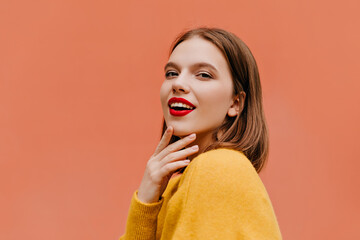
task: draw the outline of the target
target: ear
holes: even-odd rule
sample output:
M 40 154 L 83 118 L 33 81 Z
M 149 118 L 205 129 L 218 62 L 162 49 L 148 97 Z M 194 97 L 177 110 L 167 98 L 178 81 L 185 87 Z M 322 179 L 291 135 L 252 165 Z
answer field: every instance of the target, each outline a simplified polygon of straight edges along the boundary
M 241 91 L 240 94 L 234 97 L 232 104 L 228 110 L 228 116 L 230 117 L 234 117 L 240 114 L 242 111 L 244 107 L 244 103 L 245 101 L 246 95 L 244 91 Z

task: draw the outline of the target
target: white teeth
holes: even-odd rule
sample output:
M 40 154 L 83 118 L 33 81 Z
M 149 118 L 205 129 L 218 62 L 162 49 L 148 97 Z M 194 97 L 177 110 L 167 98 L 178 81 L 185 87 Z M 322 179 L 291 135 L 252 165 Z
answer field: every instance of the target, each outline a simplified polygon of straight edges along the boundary
M 170 106 L 171 108 L 176 107 L 181 107 L 189 109 L 193 109 L 195 107 L 192 107 L 186 104 L 178 102 L 174 102 L 176 103 L 172 103 Z

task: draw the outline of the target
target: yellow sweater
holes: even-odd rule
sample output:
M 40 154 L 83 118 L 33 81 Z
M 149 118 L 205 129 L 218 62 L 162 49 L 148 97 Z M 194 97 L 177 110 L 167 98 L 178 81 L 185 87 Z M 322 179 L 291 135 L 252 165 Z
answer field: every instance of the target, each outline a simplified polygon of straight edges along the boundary
M 200 154 L 188 165 L 183 174 L 172 178 L 169 183 L 159 202 L 149 204 L 139 201 L 136 190 L 132 198 L 125 233 L 119 240 L 158 240 L 203 239 L 210 240 L 214 239 L 229 240 L 237 239 L 256 240 L 277 240 L 282 239 L 277 220 L 271 202 L 264 186 L 254 167 L 245 155 L 241 152 L 230 149 L 221 148 Z

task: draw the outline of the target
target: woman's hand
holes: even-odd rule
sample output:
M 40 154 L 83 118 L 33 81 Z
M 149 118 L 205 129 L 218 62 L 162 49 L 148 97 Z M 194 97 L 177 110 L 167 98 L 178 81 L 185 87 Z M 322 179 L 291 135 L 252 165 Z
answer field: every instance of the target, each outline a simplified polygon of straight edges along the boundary
M 187 166 L 191 160 L 185 159 L 189 156 L 198 152 L 198 147 L 197 145 L 184 149 L 183 148 L 195 140 L 196 135 L 192 134 L 177 141 L 168 146 L 173 133 L 173 129 L 170 125 L 165 132 L 153 155 L 151 157 L 147 163 L 144 175 L 138 191 L 138 198 L 141 202 L 148 203 L 157 202 L 164 191 L 173 173 L 178 169 Z

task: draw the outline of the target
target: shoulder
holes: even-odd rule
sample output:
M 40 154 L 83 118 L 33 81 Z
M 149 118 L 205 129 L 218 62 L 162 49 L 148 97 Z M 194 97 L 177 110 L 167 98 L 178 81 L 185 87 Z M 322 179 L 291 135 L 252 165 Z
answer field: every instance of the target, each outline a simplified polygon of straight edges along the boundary
M 241 152 L 235 150 L 222 148 L 203 153 L 196 157 L 188 166 L 184 174 L 185 175 L 182 181 L 183 185 L 187 190 L 187 198 L 195 201 L 199 201 L 219 204 L 223 203 L 229 206 L 234 206 L 240 203 L 245 203 L 247 206 L 262 205 L 258 202 L 270 202 L 264 185 L 255 169 L 249 159 Z
M 251 162 L 242 152 L 232 149 L 220 148 L 203 153 L 193 159 L 186 170 L 185 175 L 187 175 L 188 184 L 194 186 L 202 186 L 200 187 L 210 186 L 220 188 L 227 188 L 230 190 L 243 191 L 249 189 L 257 189 L 263 192 L 264 187 L 262 182 Z
M 169 204 L 169 215 L 173 213 L 173 223 L 169 229 L 177 229 L 176 233 L 180 233 L 183 228 L 182 234 L 188 234 L 192 238 L 197 238 L 201 239 L 207 236 L 206 239 L 212 238 L 221 239 L 237 239 L 241 238 L 252 239 L 280 239 L 271 236 L 279 236 L 279 233 L 277 224 L 270 200 L 259 176 L 248 158 L 241 152 L 234 150 L 221 148 L 203 153 L 194 158 L 183 173 L 177 194 L 173 198 L 171 204 Z M 170 226 L 169 222 L 171 218 L 168 217 L 166 223 Z
M 232 173 L 237 174 L 241 173 L 244 174 L 257 174 L 257 173 L 250 160 L 241 152 L 236 150 L 225 148 L 218 148 L 220 149 L 215 149 L 201 154 L 195 158 L 194 158 L 192 163 L 196 169 L 197 172 L 203 172 L 208 173 L 219 174 L 223 173 L 230 174 Z

